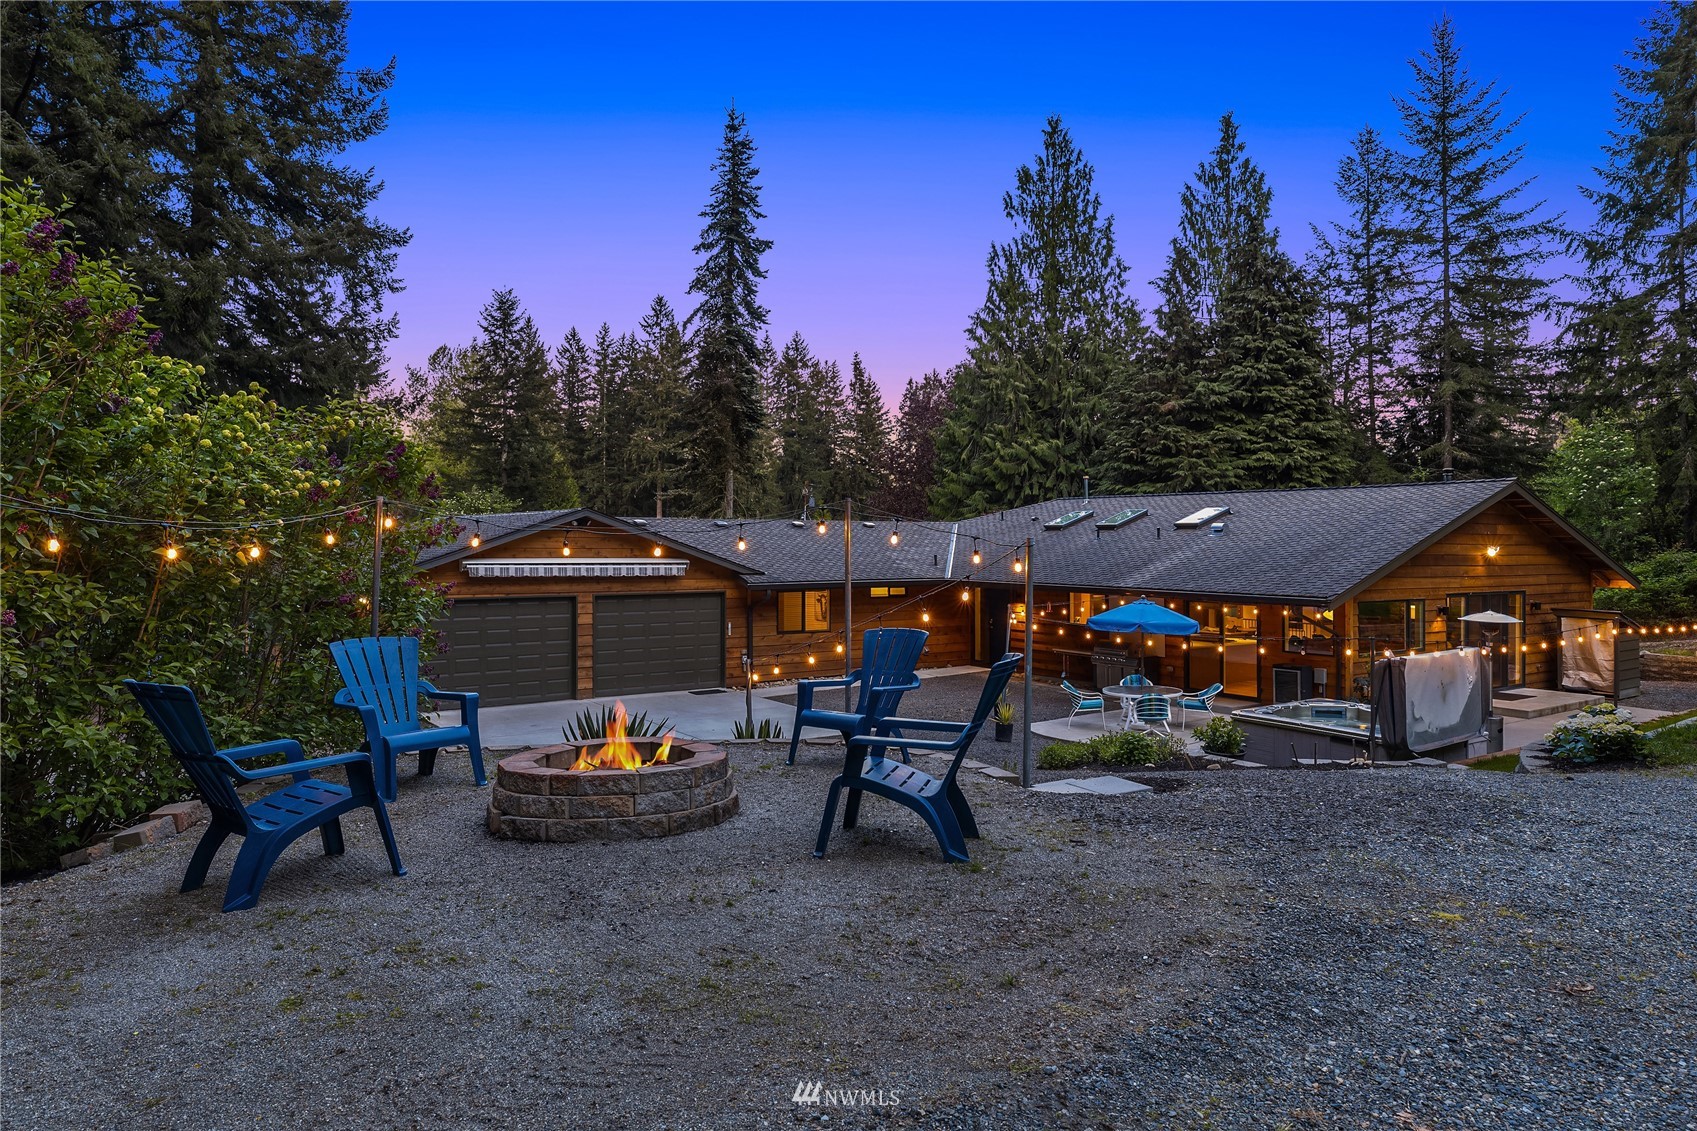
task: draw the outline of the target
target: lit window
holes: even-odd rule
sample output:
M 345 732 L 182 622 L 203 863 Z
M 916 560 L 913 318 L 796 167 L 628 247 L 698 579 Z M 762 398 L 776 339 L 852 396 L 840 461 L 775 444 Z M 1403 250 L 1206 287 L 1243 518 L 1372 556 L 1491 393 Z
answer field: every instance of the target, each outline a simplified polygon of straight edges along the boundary
M 779 594 L 778 609 L 778 629 L 780 633 L 799 633 L 820 632 L 828 630 L 830 621 L 830 590 L 809 590 L 805 591 L 787 591 Z

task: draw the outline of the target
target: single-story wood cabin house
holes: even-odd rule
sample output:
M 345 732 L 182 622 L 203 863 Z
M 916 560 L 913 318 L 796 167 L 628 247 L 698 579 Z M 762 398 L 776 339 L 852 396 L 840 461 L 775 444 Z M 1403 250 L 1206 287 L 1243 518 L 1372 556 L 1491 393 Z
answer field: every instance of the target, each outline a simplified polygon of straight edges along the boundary
M 1555 687 L 1564 640 L 1558 615 L 1591 608 L 1594 588 L 1635 585 L 1633 576 L 1513 479 L 1288 490 L 1232 491 L 1062 499 L 957 522 L 854 521 L 852 529 L 853 627 L 916 626 L 930 629 L 927 666 L 982 663 L 1022 643 L 1029 619 L 1038 676 L 1092 684 L 1138 666 L 1157 681 L 1197 689 L 1218 680 L 1229 695 L 1258 700 L 1354 693 L 1377 654 L 1473 644 L 1493 646 L 1497 686 Z M 434 581 L 454 583 L 454 605 L 443 625 L 448 650 L 435 662 L 443 685 L 479 690 L 489 704 L 742 685 L 747 657 L 760 681 L 842 673 L 844 525 L 786 520 L 627 519 L 576 509 L 467 517 L 457 544 L 427 550 L 418 563 Z M 1200 621 L 1202 631 L 1189 639 L 1112 637 L 1086 629 L 1089 615 L 1141 596 L 1162 601 Z M 1459 618 L 1489 609 L 1525 622 L 1489 633 Z M 1023 544 L 1030 537 L 1036 609 L 1024 607 Z

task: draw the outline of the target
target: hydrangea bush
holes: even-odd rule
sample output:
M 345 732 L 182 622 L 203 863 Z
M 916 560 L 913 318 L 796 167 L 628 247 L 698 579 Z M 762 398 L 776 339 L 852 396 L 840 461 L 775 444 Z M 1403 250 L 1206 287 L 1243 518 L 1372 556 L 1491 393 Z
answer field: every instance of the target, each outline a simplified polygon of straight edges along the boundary
M 369 633 L 373 524 L 365 502 L 380 494 L 413 506 L 385 536 L 382 630 L 432 638 L 445 598 L 410 568 L 420 548 L 453 533 L 451 522 L 426 517 L 436 490 L 390 413 L 371 404 L 343 402 L 292 411 L 270 402 L 256 386 L 241 394 L 207 397 L 197 367 L 159 353 L 160 338 L 145 320 L 145 305 L 116 263 L 86 255 L 60 218 L 28 186 L 0 185 L 0 295 L 5 311 L 4 350 L 0 352 L 0 488 L 6 495 L 71 511 L 251 525 L 221 532 L 101 524 L 0 505 L 0 675 L 4 679 L 3 798 L 0 862 L 8 872 L 33 868 L 186 792 L 180 770 L 119 683 L 125 677 L 189 683 L 200 695 L 221 745 L 289 735 L 320 751 L 354 748 L 359 738 L 353 714 L 330 707 L 337 679 L 325 647 L 330 639 Z M 275 520 L 329 512 L 309 525 L 277 525 Z
M 1570 765 L 1583 765 L 1601 762 L 1642 761 L 1647 755 L 1646 736 L 1635 726 L 1633 714 L 1610 703 L 1588 706 L 1557 725 L 1545 738 L 1551 760 Z

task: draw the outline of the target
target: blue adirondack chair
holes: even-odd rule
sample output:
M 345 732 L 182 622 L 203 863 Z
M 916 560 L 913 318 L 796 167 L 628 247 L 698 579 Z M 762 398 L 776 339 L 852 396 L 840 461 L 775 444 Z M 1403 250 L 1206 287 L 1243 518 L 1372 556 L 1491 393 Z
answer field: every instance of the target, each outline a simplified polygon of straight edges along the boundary
M 394 875 L 406 875 L 386 811 L 375 787 L 371 756 L 356 752 L 304 760 L 299 742 L 285 739 L 219 750 L 211 738 L 195 695 L 187 686 L 146 683 L 128 679 L 123 681 L 184 767 L 211 812 L 211 820 L 192 857 L 180 890 L 185 892 L 201 888 L 211 862 L 225 839 L 233 834 L 244 838 L 228 883 L 223 912 L 254 908 L 268 873 L 282 851 L 300 836 L 319 828 L 326 855 L 341 855 L 344 849 L 340 815 L 367 806 L 374 812 Z M 251 782 L 288 774 L 294 782 L 244 807 L 233 782 Z M 289 759 L 283 766 L 245 770 L 237 762 L 280 753 Z M 311 771 L 345 765 L 349 784 L 345 787 L 313 777 Z
M 863 636 L 861 665 L 844 678 L 803 680 L 797 683 L 796 714 L 787 764 L 794 765 L 803 726 L 811 726 L 839 731 L 846 742 L 853 734 L 871 729 L 862 725 L 867 718 L 883 718 L 898 709 L 902 696 L 921 685 L 915 672 L 929 635 L 928 631 L 908 628 L 868 630 Z M 851 711 L 833 711 L 812 707 L 815 689 L 850 686 L 859 683 L 857 706 Z
M 845 830 L 856 826 L 862 792 L 870 792 L 916 811 L 936 836 L 946 858 L 961 863 L 969 860 L 965 839 L 979 837 L 975 819 L 956 779 L 962 760 L 1023 657 L 1018 653 L 1007 653 L 992 666 L 970 723 L 887 717 L 877 726 L 902 733 L 860 733 L 848 739 L 844 769 L 831 784 L 814 856 L 824 856 L 841 791 L 849 790 L 842 823 Z M 883 750 L 895 745 L 953 755 L 946 772 L 940 779 L 883 756 Z M 953 732 L 948 739 L 917 739 L 904 736 L 909 731 Z
M 380 793 L 387 802 L 395 801 L 397 793 L 397 754 L 418 751 L 420 776 L 432 774 L 439 748 L 463 744 L 468 747 L 477 786 L 486 785 L 478 727 L 478 694 L 474 692 L 444 692 L 418 677 L 418 641 L 413 637 L 349 638 L 329 645 L 345 686 L 334 698 L 335 705 L 359 711 L 366 733 L 366 748 L 371 754 Z M 461 726 L 426 728 L 419 719 L 419 695 L 435 700 L 460 703 Z

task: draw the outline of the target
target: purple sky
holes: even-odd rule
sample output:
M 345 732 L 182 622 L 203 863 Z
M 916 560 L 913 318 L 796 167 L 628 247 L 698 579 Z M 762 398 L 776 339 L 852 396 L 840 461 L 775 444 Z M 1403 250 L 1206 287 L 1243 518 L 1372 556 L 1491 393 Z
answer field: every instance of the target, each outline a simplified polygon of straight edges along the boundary
M 1392 97 L 1410 86 L 1408 59 L 1428 45 L 1430 26 L 1445 6 L 1425 3 L 1365 5 L 635 5 L 355 2 L 350 35 L 356 64 L 399 60 L 389 130 L 352 152 L 388 183 L 375 212 L 415 236 L 400 258 L 399 337 L 390 350 L 395 375 L 440 344 L 468 342 L 492 289 L 514 286 L 552 347 L 570 327 L 632 329 L 657 292 L 682 311 L 725 108 L 734 97 L 759 148 L 766 236 L 775 241 L 762 294 L 777 342 L 799 330 L 818 353 L 845 363 L 857 349 L 893 401 L 906 378 L 962 359 L 967 318 L 982 300 L 987 249 L 1010 232 L 999 205 L 1017 166 L 1034 156 L 1046 114 L 1060 113 L 1089 160 L 1145 307 L 1176 221 L 1178 190 L 1216 139 L 1219 114 L 1235 110 L 1251 155 L 1265 168 L 1288 249 L 1299 255 L 1311 245 L 1308 225 L 1338 216 L 1331 180 L 1350 137 L 1366 123 L 1396 137 Z M 1471 73 L 1504 87 L 1539 194 L 1577 223 L 1590 217 L 1575 185 L 1588 179 L 1611 120 L 1615 72 L 1650 4 L 1449 4 Z

